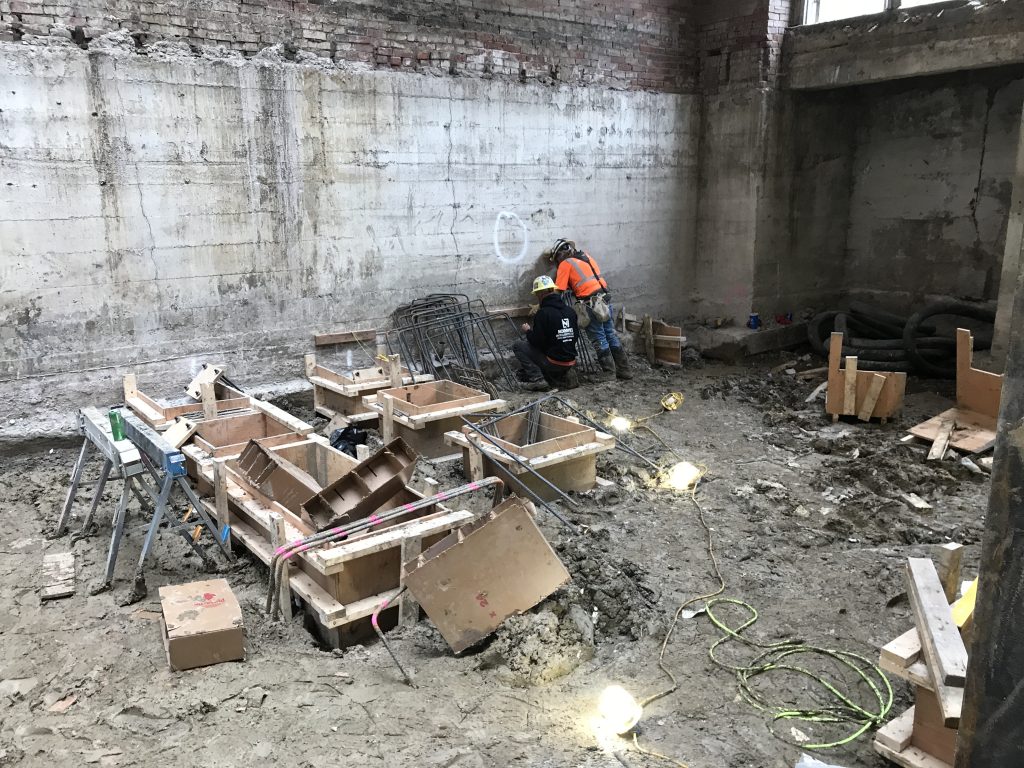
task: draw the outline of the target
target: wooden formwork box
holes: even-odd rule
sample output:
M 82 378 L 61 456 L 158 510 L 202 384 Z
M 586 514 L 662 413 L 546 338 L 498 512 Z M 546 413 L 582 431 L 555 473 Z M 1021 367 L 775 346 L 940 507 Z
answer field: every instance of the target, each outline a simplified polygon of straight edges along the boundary
M 994 444 L 1000 404 L 1003 376 L 982 370 L 973 367 L 973 338 L 969 330 L 957 329 L 956 406 L 911 428 L 909 434 L 932 443 L 944 436 L 948 442 L 948 446 L 966 453 L 976 453 L 986 450 Z
M 416 374 L 409 369 L 401 366 L 397 356 L 390 356 L 389 365 L 356 370 L 348 374 L 339 373 L 317 363 L 315 354 L 306 354 L 305 359 L 305 369 L 307 378 L 313 386 L 314 408 L 317 413 L 330 419 L 343 416 L 350 423 L 376 422 L 380 413 L 364 404 L 363 399 L 385 389 L 433 381 L 433 376 Z
M 450 453 L 445 441 L 445 433 L 463 427 L 461 417 L 503 410 L 507 407 L 506 401 L 492 398 L 488 393 L 446 380 L 381 390 L 374 396 L 364 398 L 364 404 L 378 413 L 381 418 L 381 432 L 385 443 L 399 435 L 418 453 L 425 458 L 439 458 Z
M 858 358 L 854 356 L 842 356 L 843 333 L 832 333 L 830 345 L 826 399 L 826 411 L 837 422 L 840 416 L 855 416 L 863 422 L 877 417 L 884 424 L 902 410 L 906 385 L 907 374 L 902 372 L 879 372 L 858 370 Z
M 288 421 L 282 421 L 277 415 L 259 410 L 250 410 L 197 422 L 191 444 L 183 447 L 188 472 L 195 479 L 199 493 L 212 493 L 212 488 L 197 468 L 194 456 L 200 455 L 212 458 L 236 459 L 250 440 L 257 440 L 264 448 L 298 441 L 313 431 L 313 427 L 282 412 Z
M 528 443 L 528 413 L 510 415 L 494 422 L 493 444 L 464 424 L 460 430 L 445 433 L 445 442 L 462 450 L 464 474 L 470 481 L 493 475 L 504 478 L 504 473 L 496 471 L 496 466 L 513 475 L 546 502 L 557 498 L 557 494 L 529 471 L 531 469 L 563 491 L 588 491 L 597 485 L 596 458 L 599 453 L 615 449 L 615 437 L 571 420 L 541 412 L 536 439 Z M 504 454 L 502 448 L 513 456 Z
M 439 503 L 404 520 L 353 537 L 342 544 L 329 545 L 296 555 L 292 560 L 285 589 L 298 598 L 323 641 L 337 648 L 373 632 L 368 619 L 376 608 L 404 582 L 402 563 L 415 559 L 422 550 L 475 517 L 469 511 L 453 511 Z M 315 533 L 297 514 L 253 488 L 236 468 L 237 456 L 215 459 L 193 444 L 183 448 L 203 484 L 213 490 L 213 497 L 202 502 L 222 527 L 228 524 L 233 544 L 242 545 L 267 565 L 271 562 L 275 548 Z M 270 447 L 271 452 L 312 476 L 322 486 L 335 482 L 359 462 L 330 446 L 322 436 L 292 437 L 292 441 Z M 415 622 L 419 616 L 419 607 L 410 596 L 382 614 L 382 626 L 393 625 L 396 621 Z M 383 506 L 387 509 L 422 499 L 423 495 L 408 486 Z
M 204 417 L 204 404 L 201 400 L 183 403 L 165 404 L 147 395 L 138 388 L 137 378 L 133 373 L 123 376 L 123 395 L 126 406 L 148 425 L 160 431 L 166 430 L 180 417 L 198 419 Z M 220 381 L 214 381 L 213 386 L 216 408 L 219 413 L 252 409 L 254 399 L 234 388 Z

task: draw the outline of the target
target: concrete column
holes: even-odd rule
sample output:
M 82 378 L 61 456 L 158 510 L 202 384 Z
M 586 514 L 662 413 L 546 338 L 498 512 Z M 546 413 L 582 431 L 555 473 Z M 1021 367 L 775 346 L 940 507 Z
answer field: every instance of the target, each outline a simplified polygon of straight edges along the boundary
M 960 724 L 956 768 L 1002 768 L 1024 765 L 1024 646 L 1020 635 L 1024 620 L 1024 602 L 1020 594 L 1024 586 L 1024 334 L 1019 331 L 1011 335 L 1002 393 L 997 442 L 981 563 L 981 569 L 963 712 Z M 1022 271 L 1015 282 L 1014 312 L 1024 318 L 1024 275 Z
M 1022 112 L 1021 127 L 1019 133 L 1018 148 L 1011 203 L 1008 218 L 992 349 L 992 358 L 995 365 L 1001 367 L 1007 355 L 1013 318 L 1014 289 L 1016 285 L 1024 248 L 1024 112 Z

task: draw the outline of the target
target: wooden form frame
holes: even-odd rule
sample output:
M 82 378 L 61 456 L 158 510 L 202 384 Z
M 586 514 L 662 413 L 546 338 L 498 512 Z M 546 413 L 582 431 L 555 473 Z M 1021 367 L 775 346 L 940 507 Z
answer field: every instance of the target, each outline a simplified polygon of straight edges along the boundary
M 313 386 L 314 408 L 317 413 L 331 419 L 342 417 L 351 424 L 377 420 L 380 414 L 363 404 L 363 397 L 375 395 L 380 390 L 419 383 L 432 382 L 435 377 L 425 374 L 418 374 L 401 365 L 398 355 L 390 356 L 387 365 L 356 370 L 349 374 L 339 373 L 317 363 L 315 354 L 307 354 L 304 359 L 306 376 Z
M 552 500 L 557 496 L 548 486 L 530 473 L 530 469 L 563 491 L 587 491 L 597 486 L 596 458 L 598 454 L 614 449 L 616 442 L 614 436 L 580 425 L 576 422 L 547 414 L 549 429 L 564 430 L 564 434 L 528 445 L 521 445 L 502 438 L 502 423 L 507 421 L 504 432 L 507 436 L 519 439 L 520 425 L 517 419 L 523 414 L 514 414 L 495 423 L 499 434 L 496 441 L 514 456 L 509 456 L 489 442 L 480 438 L 467 426 L 445 433 L 444 439 L 447 444 L 462 450 L 464 475 L 470 480 L 478 480 L 490 475 L 505 476 L 496 470 L 495 464 L 499 464 L 504 473 L 513 475 L 544 500 Z M 573 430 L 567 425 L 573 425 L 579 430 Z
M 219 458 L 236 458 L 242 451 L 250 440 L 256 440 L 265 447 L 293 442 L 305 435 L 293 429 L 293 424 L 280 421 L 272 414 L 258 409 L 201 421 L 197 423 L 193 441 L 198 448 L 211 456 Z M 299 421 L 305 434 L 309 434 L 313 428 Z
M 907 373 L 893 372 L 884 373 L 858 370 L 858 359 L 854 356 L 842 356 L 843 333 L 832 333 L 830 343 L 827 387 L 826 392 L 826 412 L 832 416 L 835 423 L 842 416 L 855 416 L 860 420 L 866 422 L 873 418 L 879 418 L 883 424 L 902 410 L 906 385 Z
M 941 413 L 909 429 L 911 435 L 937 445 L 935 458 L 940 458 L 947 446 L 965 453 L 980 453 L 993 446 L 996 438 L 996 427 L 1001 398 L 1003 376 L 973 368 L 973 338 L 969 330 L 957 329 L 957 341 L 956 406 Z
M 508 406 L 506 400 L 492 399 L 487 393 L 445 380 L 380 391 L 374 396 L 365 397 L 363 403 L 380 415 L 382 439 L 387 443 L 400 436 L 423 458 L 439 458 L 449 455 L 444 434 L 464 426 L 460 417 L 505 410 Z M 413 397 L 404 391 L 419 388 L 415 397 L 418 402 L 411 402 L 403 397 L 401 402 L 395 397 L 396 393 Z M 411 414 L 402 410 L 418 411 Z
M 670 325 L 661 321 L 654 320 L 649 316 L 644 316 L 640 324 L 638 339 L 642 344 L 649 363 L 653 365 L 663 365 L 680 366 L 682 361 L 682 350 L 686 340 L 680 327 Z
M 417 517 L 347 539 L 343 544 L 330 545 L 296 555 L 285 580 L 283 607 L 296 595 L 314 621 L 324 641 L 338 647 L 368 628 L 368 618 L 385 598 L 405 582 L 402 563 L 414 559 L 423 549 L 476 517 L 468 511 L 453 511 L 439 504 Z M 234 468 L 231 460 L 215 459 L 194 444 L 184 448 L 199 484 L 212 489 L 213 496 L 202 501 L 222 526 L 230 526 L 230 537 L 268 565 L 277 546 L 308 536 L 313 532 L 297 515 L 249 485 L 245 477 Z M 356 460 L 330 447 L 322 436 L 309 436 L 272 448 L 318 481 L 335 481 L 357 464 Z M 418 606 L 408 600 L 388 613 L 409 624 L 418 620 Z M 419 492 L 406 487 L 391 501 L 395 506 L 424 498 Z
M 141 419 L 150 426 L 161 431 L 168 429 L 178 417 L 202 417 L 204 413 L 204 403 L 200 400 L 188 403 L 167 405 L 143 393 L 138 387 L 136 374 L 126 374 L 123 378 L 123 393 L 125 404 Z M 249 409 L 253 407 L 253 398 L 219 381 L 214 383 L 215 405 L 218 413 Z

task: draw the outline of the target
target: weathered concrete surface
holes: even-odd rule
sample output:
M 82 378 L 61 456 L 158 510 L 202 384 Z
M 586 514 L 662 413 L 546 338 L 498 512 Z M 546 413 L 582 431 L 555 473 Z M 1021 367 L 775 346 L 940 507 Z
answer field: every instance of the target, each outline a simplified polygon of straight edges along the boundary
M 891 302 L 919 301 L 930 296 L 948 296 L 979 300 L 994 299 L 998 288 L 1024 93 L 1024 80 L 997 73 L 982 77 L 976 74 L 924 81 L 915 86 L 895 84 L 864 89 L 858 100 L 858 118 L 844 283 L 851 292 L 876 295 Z
M 1024 258 L 1024 110 L 1022 113 L 1018 141 L 1011 202 L 1007 222 L 992 348 L 992 356 L 1000 366 L 1007 356 L 1014 317 L 1013 305 L 1015 288 Z
M 0 52 L 0 170 L 0 265 L 0 374 L 7 396 L 0 410 L 0 436 L 43 431 L 49 413 L 65 426 L 74 406 L 115 399 L 121 374 L 134 370 L 157 391 L 176 391 L 203 360 L 223 360 L 241 381 L 278 381 L 298 376 L 314 330 L 378 325 L 400 302 L 434 291 L 465 292 L 497 304 L 520 300 L 538 267 L 535 257 L 552 239 L 568 235 L 594 250 L 619 300 L 658 313 L 679 314 L 684 265 L 692 258 L 697 121 L 693 97 L 395 73 L 344 73 L 271 61 L 229 62 L 190 58 L 165 61 L 139 56 L 5 44 Z
M 971 0 L 967 2 L 945 3 L 791 29 L 787 34 L 783 48 L 783 83 L 793 89 L 818 89 L 867 84 L 899 79 L 1024 63 L 1024 3 L 999 0 Z

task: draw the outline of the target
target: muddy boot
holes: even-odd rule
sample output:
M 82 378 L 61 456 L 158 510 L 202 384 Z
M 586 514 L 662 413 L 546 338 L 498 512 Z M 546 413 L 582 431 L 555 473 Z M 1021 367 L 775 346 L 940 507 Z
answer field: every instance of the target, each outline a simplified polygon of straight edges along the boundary
M 558 389 L 569 390 L 577 388 L 580 384 L 576 369 L 574 367 L 567 370 L 560 378 L 557 382 Z
M 614 360 L 617 379 L 628 380 L 633 378 L 628 359 L 626 353 L 622 347 L 611 348 L 610 353 Z
M 522 383 L 523 390 L 528 391 L 543 392 L 550 391 L 552 388 L 550 384 L 544 379 L 541 379 L 533 381 L 527 381 Z
M 607 374 L 614 374 L 616 371 L 616 366 L 610 350 L 606 350 L 598 353 L 598 362 L 602 371 Z

